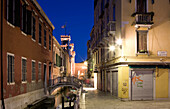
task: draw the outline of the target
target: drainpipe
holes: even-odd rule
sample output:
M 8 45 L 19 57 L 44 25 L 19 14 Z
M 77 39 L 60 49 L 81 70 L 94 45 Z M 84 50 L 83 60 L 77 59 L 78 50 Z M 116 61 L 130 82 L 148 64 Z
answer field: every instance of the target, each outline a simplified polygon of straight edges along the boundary
M 4 97 L 3 92 L 3 0 L 1 0 L 1 93 L 2 107 L 1 105 L 2 109 L 5 109 Z

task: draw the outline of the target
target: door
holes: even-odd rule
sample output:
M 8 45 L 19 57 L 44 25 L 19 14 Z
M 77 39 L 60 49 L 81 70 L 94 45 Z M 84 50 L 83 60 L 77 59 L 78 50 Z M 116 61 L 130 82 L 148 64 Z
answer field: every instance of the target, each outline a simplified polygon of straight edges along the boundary
M 137 12 L 142 13 L 146 13 L 147 11 L 147 0 L 137 0 Z
M 117 97 L 118 95 L 118 72 L 112 72 L 112 89 L 113 95 Z
M 132 71 L 131 84 L 132 88 L 131 86 L 132 90 L 132 100 L 153 100 L 153 71 Z

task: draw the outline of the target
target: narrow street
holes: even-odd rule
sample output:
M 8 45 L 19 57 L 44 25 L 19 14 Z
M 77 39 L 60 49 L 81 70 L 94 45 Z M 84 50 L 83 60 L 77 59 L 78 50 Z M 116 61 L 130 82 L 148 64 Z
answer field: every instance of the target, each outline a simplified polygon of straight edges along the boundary
M 110 95 L 110 93 L 104 92 L 102 92 L 98 90 L 88 90 L 87 93 L 83 93 L 80 100 L 80 109 L 170 109 L 170 101 L 168 100 L 161 101 L 163 100 L 155 101 L 121 101 Z

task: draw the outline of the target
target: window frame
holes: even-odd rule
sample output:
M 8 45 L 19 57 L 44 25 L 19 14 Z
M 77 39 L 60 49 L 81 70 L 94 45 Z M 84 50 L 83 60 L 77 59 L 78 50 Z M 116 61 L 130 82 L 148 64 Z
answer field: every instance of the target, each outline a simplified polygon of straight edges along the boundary
M 26 83 L 27 81 L 27 58 L 23 57 L 21 58 L 21 79 L 22 83 Z M 23 81 L 23 62 L 22 64 L 23 61 L 22 60 L 26 60 L 26 64 L 25 69 L 26 67 L 25 77 L 25 81 Z
M 36 80 L 36 66 L 36 62 L 37 61 L 33 60 L 31 62 L 31 78 L 32 82 L 35 82 Z M 35 67 L 34 69 L 35 69 L 34 73 L 33 71 L 33 62 L 35 65 L 34 67 Z M 35 79 L 33 78 L 33 74 L 35 74 L 34 77 L 35 75 Z
M 11 85 L 15 84 L 15 55 L 11 53 L 9 53 L 7 52 L 7 85 Z M 13 58 L 14 63 L 13 61 L 13 66 L 11 70 L 13 70 L 12 74 L 13 78 L 12 76 L 13 80 L 9 80 L 8 76 L 9 74 L 9 69 L 8 68 L 9 68 L 8 64 L 9 66 L 9 61 L 8 56 L 12 56 L 14 59 Z M 11 64 L 12 66 L 12 63 Z M 11 73 L 11 72 L 10 71 L 10 73 Z M 12 82 L 11 83 L 11 81 L 12 81 Z
M 32 40 L 35 41 L 36 41 L 36 20 L 35 16 L 32 16 Z M 35 26 L 34 23 L 34 19 L 35 21 Z M 33 36 L 34 36 L 34 37 L 33 38 Z
M 47 32 L 44 28 L 44 46 L 46 49 L 47 45 Z
M 38 81 L 41 81 L 42 77 L 42 63 L 40 62 L 38 62 Z
M 38 30 L 39 35 L 38 42 L 41 46 L 42 42 L 42 25 L 39 21 L 39 32 Z M 41 26 L 41 30 L 40 32 L 40 28 Z
M 51 52 L 52 46 L 51 47 L 52 44 L 52 38 L 50 34 L 49 36 L 49 49 Z
M 148 30 L 136 30 L 136 54 L 144 54 L 149 53 L 149 48 L 148 46 L 149 42 L 148 44 L 149 40 L 148 38 L 149 32 Z M 146 46 L 147 50 L 142 52 L 141 53 L 138 49 L 138 36 L 139 32 L 147 32 L 146 38 L 147 42 L 146 43 L 147 45 Z
M 135 12 L 137 12 L 137 0 L 135 0 Z M 148 12 L 148 0 L 146 0 L 146 12 Z

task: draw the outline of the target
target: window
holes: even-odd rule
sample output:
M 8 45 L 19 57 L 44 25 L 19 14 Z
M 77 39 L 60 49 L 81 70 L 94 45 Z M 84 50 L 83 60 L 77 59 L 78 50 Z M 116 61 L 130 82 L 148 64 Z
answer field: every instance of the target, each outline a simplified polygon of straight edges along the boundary
M 149 32 L 145 31 L 137 31 L 137 52 L 140 53 L 147 53 L 147 33 Z
M 49 34 L 49 50 L 51 50 L 51 36 Z
M 36 33 L 35 30 L 36 32 L 36 20 L 34 16 L 33 18 L 33 22 L 32 35 L 32 39 L 36 40 L 35 39 L 36 35 L 35 37 Z
M 14 55 L 12 54 L 7 54 L 7 75 L 8 73 L 7 82 L 10 83 L 14 83 Z
M 40 23 L 39 25 L 39 42 L 41 45 L 41 31 L 42 27 Z
M 115 4 L 113 7 L 113 21 L 116 21 L 116 14 L 115 11 L 116 13 L 115 8 Z
M 26 73 L 27 75 L 27 62 L 26 58 L 22 58 L 22 80 L 23 82 L 27 80 L 26 77 L 27 77 Z
M 46 30 L 44 30 L 44 47 L 46 47 Z
M 14 3 L 15 5 L 15 0 L 7 0 L 7 21 L 12 24 L 14 24 L 15 18 L 14 20 L 15 15 L 15 11 L 13 10 L 15 10 Z
M 27 33 L 27 14 L 26 5 L 23 5 L 22 8 L 22 31 L 25 33 Z
M 41 62 L 39 62 L 38 67 L 38 80 L 41 80 L 41 65 L 42 67 Z
M 36 77 L 35 66 L 35 61 L 32 61 L 32 81 L 35 81 Z
M 137 0 L 137 5 L 136 9 L 137 7 L 137 12 L 142 13 L 146 13 L 147 11 L 147 0 Z

